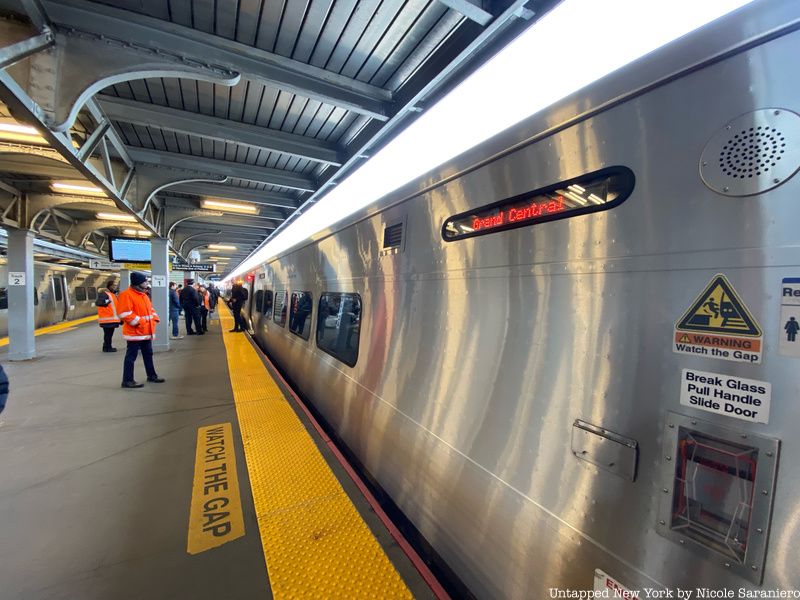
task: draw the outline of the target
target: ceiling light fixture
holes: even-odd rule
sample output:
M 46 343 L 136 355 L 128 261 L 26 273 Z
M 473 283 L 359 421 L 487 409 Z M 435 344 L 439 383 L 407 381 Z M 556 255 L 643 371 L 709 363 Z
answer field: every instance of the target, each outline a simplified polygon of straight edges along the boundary
M 80 195 L 99 196 L 105 197 L 107 195 L 104 190 L 90 184 L 74 183 L 66 181 L 54 181 L 49 185 L 54 192 Z
M 260 211 L 257 206 L 250 204 L 225 202 L 214 200 L 204 200 L 201 201 L 201 207 L 205 208 L 230 212 L 250 214 L 256 214 Z
M 36 128 L 11 122 L 2 122 L 0 125 L 0 140 L 5 141 L 26 143 L 40 145 L 47 144 L 47 141 L 41 136 Z
M 210 244 L 206 247 L 211 250 L 236 250 L 237 246 L 233 245 L 219 244 Z
M 126 235 L 141 237 L 152 237 L 152 232 L 142 229 L 131 229 L 127 228 L 122 231 Z
M 96 218 L 102 220 L 118 221 L 129 222 L 136 222 L 137 218 L 131 215 L 126 215 L 118 213 L 98 212 L 96 214 Z

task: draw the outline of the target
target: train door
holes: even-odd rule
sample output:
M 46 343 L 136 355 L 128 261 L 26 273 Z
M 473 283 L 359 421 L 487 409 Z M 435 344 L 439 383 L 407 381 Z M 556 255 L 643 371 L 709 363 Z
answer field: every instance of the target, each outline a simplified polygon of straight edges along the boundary
M 69 302 L 67 294 L 66 278 L 62 275 L 53 275 L 52 277 L 53 295 L 55 303 L 54 320 L 59 321 L 66 320 L 69 309 Z

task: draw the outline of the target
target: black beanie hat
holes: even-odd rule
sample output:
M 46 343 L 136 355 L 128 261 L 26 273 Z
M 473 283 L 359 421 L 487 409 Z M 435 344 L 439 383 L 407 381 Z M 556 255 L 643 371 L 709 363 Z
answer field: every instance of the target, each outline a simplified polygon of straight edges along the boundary
M 132 272 L 130 275 L 130 285 L 135 286 L 140 285 L 145 282 L 147 278 L 145 274 L 138 272 Z

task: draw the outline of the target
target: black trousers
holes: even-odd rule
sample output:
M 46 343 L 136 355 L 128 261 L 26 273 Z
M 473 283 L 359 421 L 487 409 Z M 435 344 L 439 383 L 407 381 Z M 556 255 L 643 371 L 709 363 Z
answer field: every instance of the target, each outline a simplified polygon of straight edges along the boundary
M 184 305 L 183 307 L 185 319 L 187 335 L 193 333 L 193 324 L 195 321 L 194 312 L 189 305 Z
M 242 304 L 234 303 L 230 305 L 234 320 L 234 331 L 246 330 L 246 326 L 243 318 L 241 314 Z
M 103 348 L 104 350 L 112 348 L 112 340 L 114 332 L 117 327 L 115 326 L 101 326 L 103 330 Z
M 134 381 L 134 365 L 140 349 L 141 351 L 146 373 L 148 378 L 153 378 L 157 377 L 153 361 L 152 340 L 143 340 L 141 341 L 128 341 L 126 353 L 124 361 L 123 378 L 123 382 L 127 382 Z
M 199 307 L 199 314 L 200 324 L 199 331 L 206 332 L 208 331 L 207 323 L 208 319 L 208 315 L 209 311 L 204 307 Z

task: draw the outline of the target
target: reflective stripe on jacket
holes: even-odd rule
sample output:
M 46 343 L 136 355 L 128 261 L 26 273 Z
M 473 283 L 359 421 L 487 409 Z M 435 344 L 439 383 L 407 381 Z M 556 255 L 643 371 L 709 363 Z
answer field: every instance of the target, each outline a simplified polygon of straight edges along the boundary
M 110 302 L 105 306 L 98 306 L 98 324 L 118 324 L 120 321 L 117 311 L 116 305 L 117 299 L 116 295 L 112 292 L 108 290 L 104 290 L 103 292 Z
M 155 339 L 156 325 L 160 320 L 152 305 L 150 298 L 144 293 L 137 290 L 133 287 L 129 287 L 119 295 L 118 302 L 119 316 L 123 323 L 123 337 L 127 340 L 134 341 L 151 340 Z

